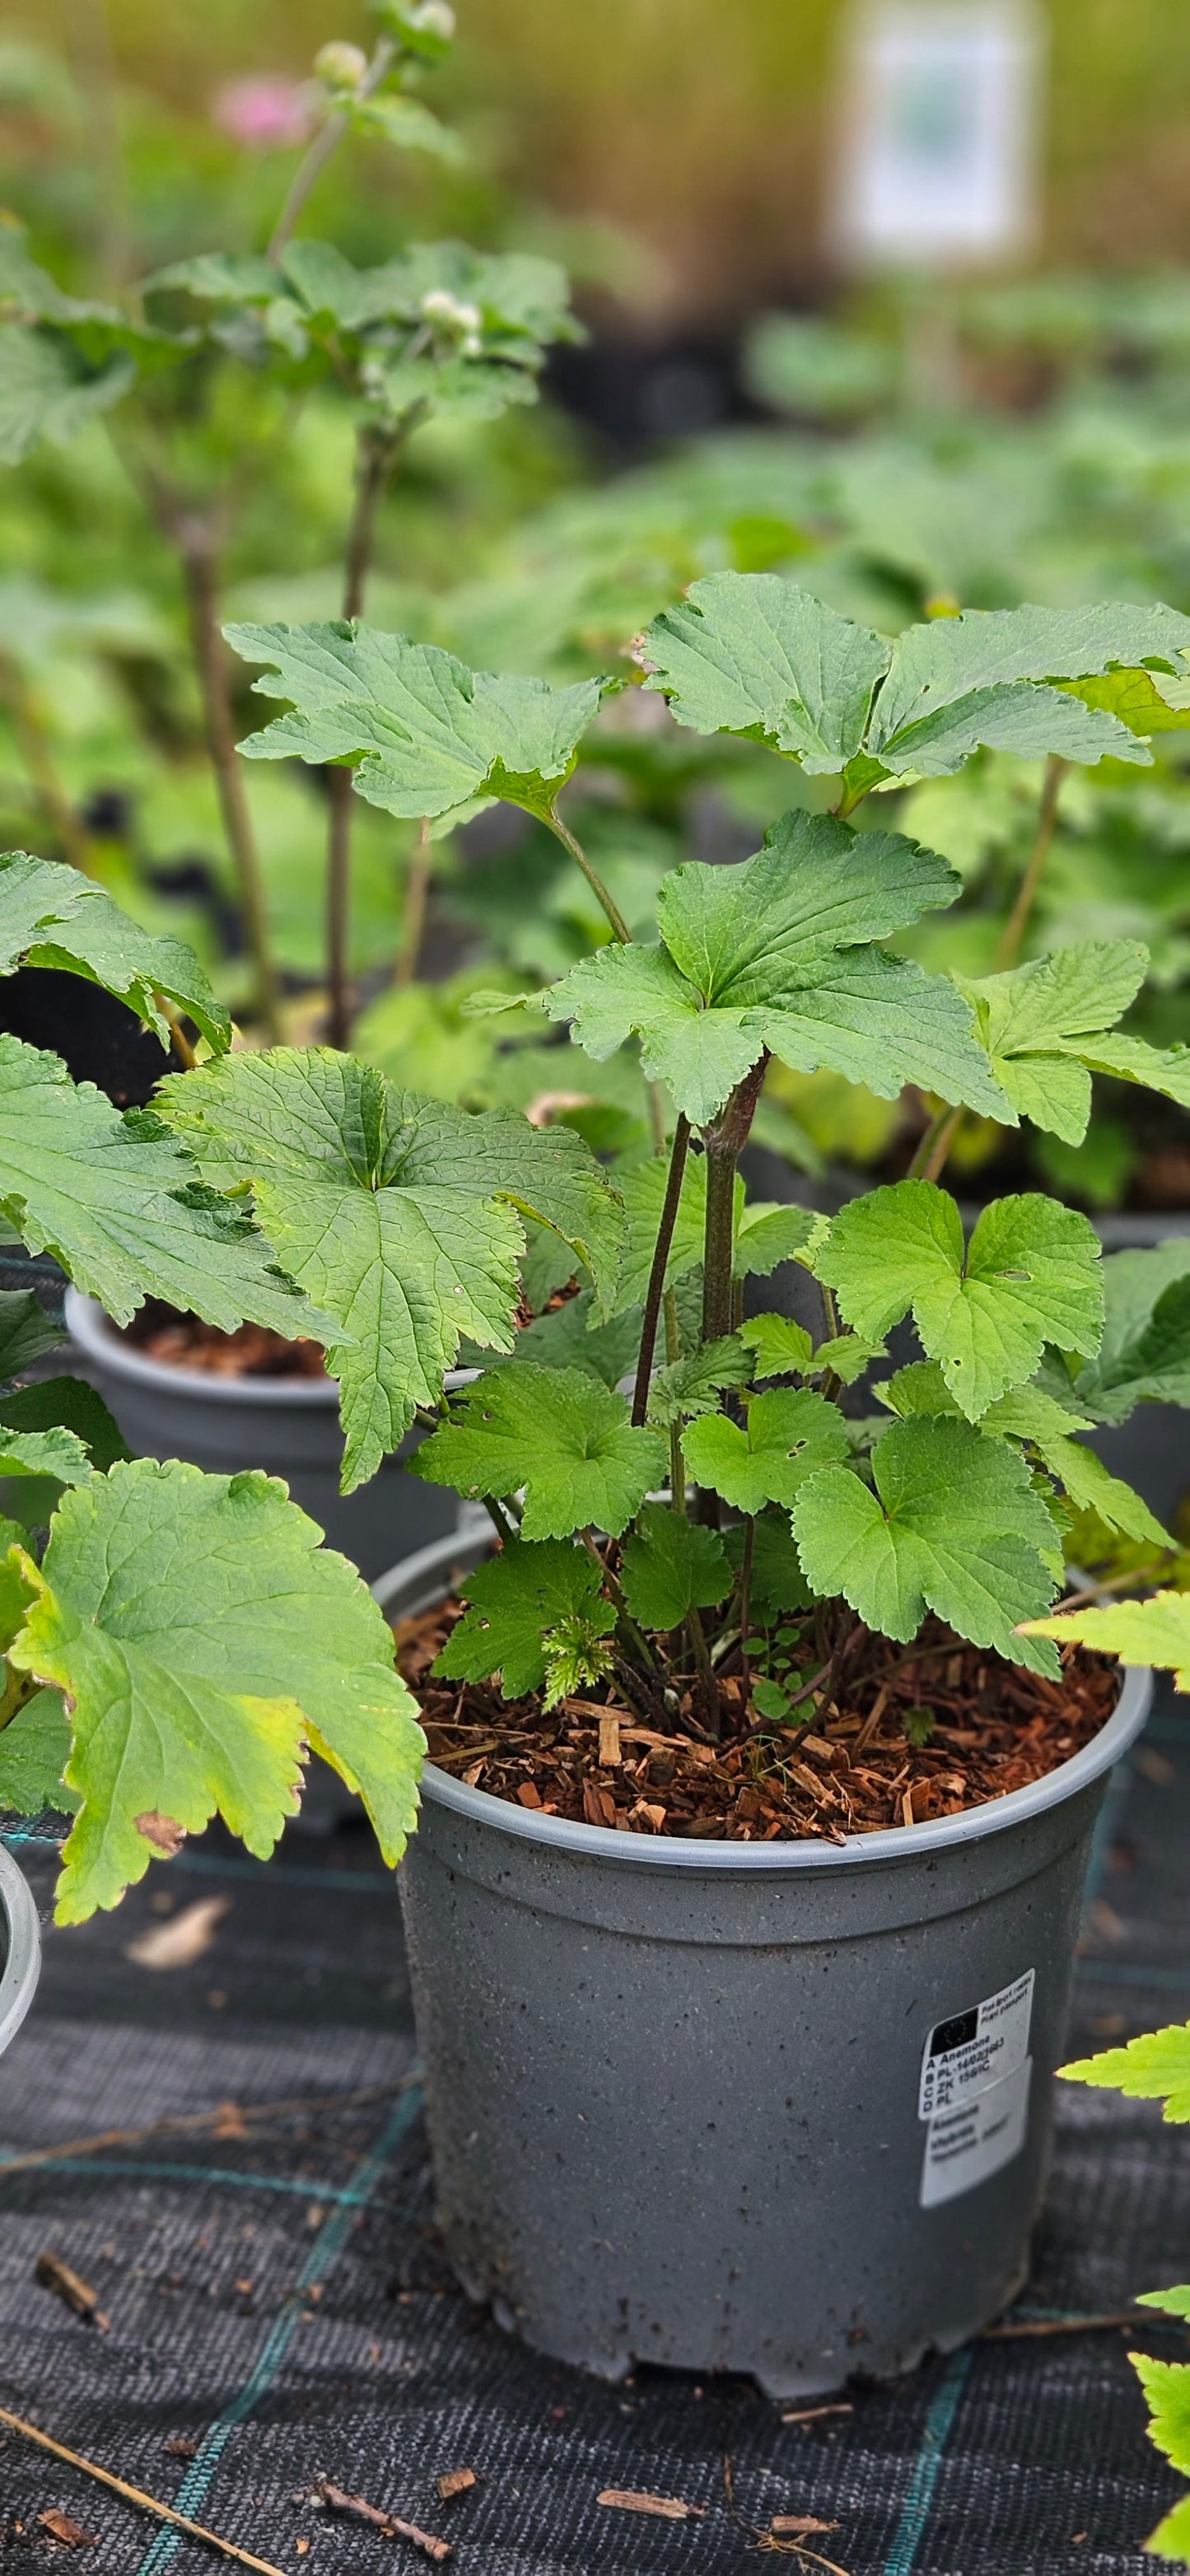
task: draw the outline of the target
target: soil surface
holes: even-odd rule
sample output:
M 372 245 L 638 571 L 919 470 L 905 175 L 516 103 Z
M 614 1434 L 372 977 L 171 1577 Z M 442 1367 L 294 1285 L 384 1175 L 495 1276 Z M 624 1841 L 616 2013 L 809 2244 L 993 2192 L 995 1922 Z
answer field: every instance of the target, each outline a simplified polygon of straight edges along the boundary
M 1115 1708 L 1118 1667 L 1079 1648 L 1062 1648 L 1064 1676 L 1060 1686 L 962 1641 L 932 1619 L 912 1650 L 869 1635 L 863 1669 L 826 1714 L 813 1699 L 783 1726 L 761 1726 L 748 1708 L 740 1675 L 720 1682 L 720 1741 L 707 1743 L 684 1731 L 661 1733 L 619 1698 L 571 1697 L 546 1714 L 536 1699 L 504 1702 L 495 1684 L 434 1683 L 428 1671 L 463 1606 L 456 1600 L 396 1624 L 399 1667 L 419 1695 L 432 1760 L 454 1777 L 530 1809 L 631 1832 L 742 1840 L 824 1838 L 831 1841 L 959 1813 L 1044 1777 L 1092 1740 Z
M 289 1340 L 272 1330 L 248 1322 L 229 1333 L 176 1310 L 162 1300 L 148 1299 L 121 1336 L 141 1354 L 170 1366 L 218 1376 L 317 1379 L 326 1377 L 322 1346 L 310 1339 Z

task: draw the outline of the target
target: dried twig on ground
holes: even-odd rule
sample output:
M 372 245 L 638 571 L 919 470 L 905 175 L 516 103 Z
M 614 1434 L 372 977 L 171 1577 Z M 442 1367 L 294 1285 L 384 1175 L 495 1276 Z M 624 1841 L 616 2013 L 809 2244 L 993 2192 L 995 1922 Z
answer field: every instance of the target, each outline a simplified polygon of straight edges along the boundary
M 318 2478 L 308 2493 L 308 2501 L 365 2522 L 388 2537 L 404 2539 L 437 2564 L 453 2555 L 452 2544 L 373 2504 L 361 2496 L 344 2490 L 331 2480 Z
M 45 2249 L 37 2256 L 34 2266 L 34 2276 L 39 2285 L 54 2292 L 80 2319 L 104 2332 L 109 2331 L 109 2320 L 98 2304 L 98 2294 L 75 2271 L 50 2249 Z
M 244 2566 L 257 2571 L 257 2576 L 284 2576 L 284 2571 L 237 2546 L 61 2443 L 7 2409 L 0 2406 L 0 2423 L 119 2495 L 124 2500 L 177 2528 Z

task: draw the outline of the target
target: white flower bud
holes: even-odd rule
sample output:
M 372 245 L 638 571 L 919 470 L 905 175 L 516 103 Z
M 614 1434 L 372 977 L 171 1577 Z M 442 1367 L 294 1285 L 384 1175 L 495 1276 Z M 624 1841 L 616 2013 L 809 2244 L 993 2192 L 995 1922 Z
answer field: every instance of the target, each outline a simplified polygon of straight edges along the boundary
M 478 335 L 482 327 L 482 318 L 479 308 L 473 303 L 459 299 L 443 288 L 426 291 L 421 300 L 421 313 L 426 322 L 456 334 L 461 338 Z
M 409 21 L 417 30 L 437 37 L 445 43 L 452 42 L 456 32 L 456 15 L 448 0 L 420 0 L 420 4 L 409 10 Z
M 322 46 L 314 60 L 314 70 L 319 79 L 331 90 L 354 91 L 360 87 L 368 68 L 367 56 L 356 44 L 340 40 L 332 40 Z

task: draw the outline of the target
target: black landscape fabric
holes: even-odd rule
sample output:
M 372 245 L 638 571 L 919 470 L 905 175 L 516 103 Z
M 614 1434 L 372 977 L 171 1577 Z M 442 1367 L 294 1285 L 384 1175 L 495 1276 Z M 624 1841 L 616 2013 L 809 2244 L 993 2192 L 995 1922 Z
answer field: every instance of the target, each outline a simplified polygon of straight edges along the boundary
M 792 2568 L 860 2576 L 1145 2576 L 1141 2542 L 1179 2485 L 1148 2442 L 1129 2347 L 1177 2358 L 1185 2338 L 1173 2321 L 987 2339 L 892 2386 L 850 2391 L 851 2407 L 791 2423 L 748 2384 L 649 2374 L 610 2389 L 520 2349 L 456 2290 L 435 2247 L 396 1897 L 361 1826 L 321 1840 L 292 1833 L 268 1868 L 247 1861 L 214 1834 L 82 1931 L 50 1932 L 38 2003 L 0 2068 L 0 2155 L 11 2161 L 68 2140 L 103 2140 L 65 2161 L 0 2166 L 0 2404 L 276 2568 L 325 2576 L 431 2565 L 416 2544 L 313 2506 L 308 2491 L 324 2478 L 449 2544 L 458 2576 L 717 2576 L 780 2548 Z M 1162 2124 L 1158 2107 L 1061 2087 L 1057 2151 L 1030 2284 L 1011 2323 L 1057 2323 L 1118 2312 L 1143 2288 L 1190 2277 L 1190 2161 L 1185 2130 Z M 1184 1858 L 1190 1825 L 1190 1706 L 1159 1692 L 1154 1720 L 1111 1799 L 1078 1977 L 1071 2047 L 1080 2051 L 1190 2013 Z M 223 2561 L 0 2426 L 0 2576 L 75 2565 L 108 2576 L 195 2576 Z M 153 1901 L 231 1900 L 191 1964 L 156 1972 L 126 1957 L 127 1944 L 168 1919 Z M 84 2321 L 34 2272 L 48 2249 L 92 2287 L 106 2323 Z M 599 2504 L 609 2488 L 675 2499 L 693 2509 L 682 2521 Z M 48 1909 L 54 1857 L 43 1841 L 11 1843 Z M 47 2511 L 94 2535 L 89 2545 L 55 2537 Z M 792 2515 L 828 2526 L 792 2539 L 772 2526 Z M 437 2481 L 463 2469 L 475 2480 L 444 2501 Z M 138 2142 L 118 2133 L 173 2122 Z

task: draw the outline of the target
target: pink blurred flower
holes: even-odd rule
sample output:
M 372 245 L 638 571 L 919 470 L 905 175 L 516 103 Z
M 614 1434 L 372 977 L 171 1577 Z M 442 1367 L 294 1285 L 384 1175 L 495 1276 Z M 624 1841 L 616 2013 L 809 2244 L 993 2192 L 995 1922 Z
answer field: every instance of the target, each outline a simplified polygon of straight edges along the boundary
M 297 83 L 277 74 L 244 77 L 224 84 L 215 95 L 212 112 L 215 123 L 238 144 L 259 150 L 283 149 L 306 142 L 315 123 L 314 102 L 308 85 Z

